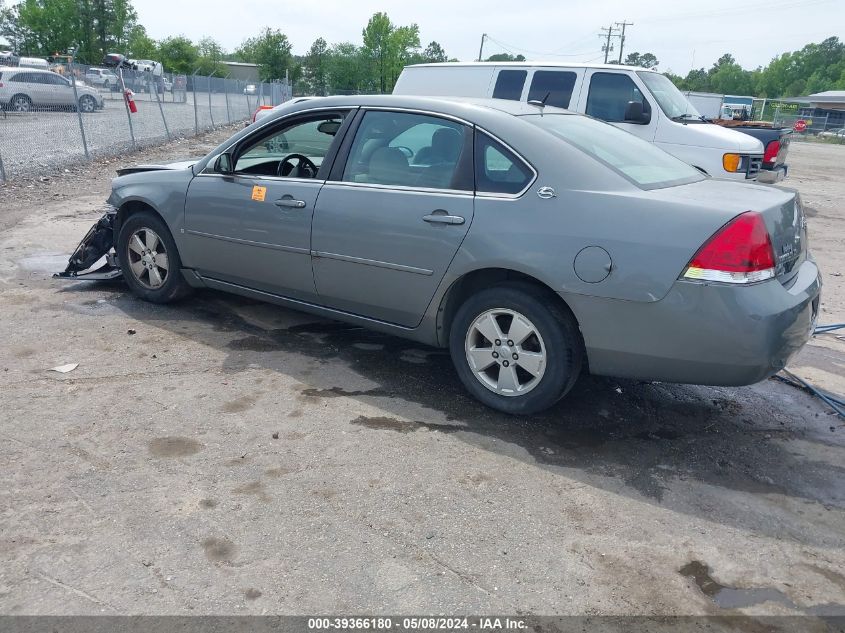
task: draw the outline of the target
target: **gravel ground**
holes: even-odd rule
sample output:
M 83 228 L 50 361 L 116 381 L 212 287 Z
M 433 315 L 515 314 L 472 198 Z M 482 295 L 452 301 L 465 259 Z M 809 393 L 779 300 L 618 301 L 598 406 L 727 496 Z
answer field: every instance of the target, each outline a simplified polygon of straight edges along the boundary
M 8 180 L 36 174 L 47 168 L 67 167 L 84 163 L 85 158 L 78 116 L 75 112 L 45 111 L 44 112 L 0 114 L 0 152 Z M 192 94 L 185 103 L 173 103 L 171 93 L 164 96 L 161 111 L 153 93 L 135 95 L 138 112 L 132 115 L 132 123 L 136 144 L 141 147 L 161 142 L 167 138 L 167 132 L 174 136 L 193 135 L 196 126 L 203 130 L 232 121 L 245 121 L 255 109 L 255 97 L 233 94 L 228 95 L 216 94 L 198 93 L 196 121 Z M 132 148 L 132 139 L 124 103 L 112 93 L 103 92 L 105 109 L 81 116 L 89 152 L 95 156 L 119 155 Z M 162 112 L 167 122 L 167 131 L 162 120 Z
M 50 278 L 99 214 L 116 161 L 102 161 L 0 188 L 0 456 L 0 614 L 520 613 L 553 614 L 814 614 L 845 613 L 845 426 L 817 399 L 775 380 L 734 389 L 583 378 L 566 400 L 542 416 L 512 419 L 484 408 L 463 393 L 445 352 L 280 308 L 206 291 L 177 306 L 157 306 L 135 301 L 122 284 L 58 283 Z M 799 188 L 810 211 L 811 244 L 825 274 L 821 322 L 845 321 L 845 183 L 840 176 L 845 147 L 795 143 L 791 151 L 791 185 Z M 792 371 L 845 394 L 845 343 L 829 333 L 813 339 L 793 365 Z M 201 154 L 224 136 L 219 132 L 122 158 L 119 163 Z M 66 362 L 80 365 L 67 375 L 47 371 Z

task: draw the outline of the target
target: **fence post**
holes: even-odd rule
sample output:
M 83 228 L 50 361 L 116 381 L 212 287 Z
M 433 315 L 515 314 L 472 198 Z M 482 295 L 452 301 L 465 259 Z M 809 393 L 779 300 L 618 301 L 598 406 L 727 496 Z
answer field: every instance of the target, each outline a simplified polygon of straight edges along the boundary
M 212 71 L 212 73 L 208 77 L 208 87 L 207 85 L 208 93 L 208 100 L 209 114 L 211 122 L 211 129 L 215 128 L 214 123 L 212 108 L 212 98 L 211 100 L 212 86 L 211 79 L 216 71 Z
M 246 101 L 247 111 L 246 115 L 248 119 L 249 118 L 251 110 L 249 100 L 249 95 L 247 94 L 246 85 L 248 84 L 244 84 L 244 88 L 243 90 Z
M 2 154 L 0 154 L 0 182 L 5 183 L 7 182 L 7 179 L 5 170 L 2 158 Z
M 196 88 L 196 69 L 192 75 L 192 82 L 193 102 L 194 108 L 195 130 L 195 136 L 199 136 L 198 119 L 197 105 Z
M 165 115 L 163 109 L 161 98 L 159 96 L 159 87 L 158 83 L 154 77 L 153 82 L 153 88 L 155 92 L 156 98 L 165 129 L 167 139 L 171 141 L 171 137 Z M 164 84 L 164 78 L 162 74 L 161 81 L 162 90 L 163 90 Z
M 74 67 L 74 63 L 76 51 L 74 48 L 69 63 L 71 75 L 71 81 L 73 89 L 75 108 L 78 116 L 78 120 L 83 146 L 85 156 L 87 160 L 90 160 L 90 156 L 88 150 L 84 127 L 77 88 Z
M 229 105 L 229 100 L 228 96 L 229 88 L 229 78 L 232 73 L 228 73 L 223 79 L 225 99 L 226 101 L 227 119 L 227 123 L 231 125 L 231 117 Z
M 119 77 L 123 98 L 125 108 L 128 120 L 129 128 L 133 150 L 137 149 L 134 133 L 134 131 L 131 114 L 126 96 L 126 88 L 123 73 L 123 69 L 120 65 L 118 68 L 119 72 Z

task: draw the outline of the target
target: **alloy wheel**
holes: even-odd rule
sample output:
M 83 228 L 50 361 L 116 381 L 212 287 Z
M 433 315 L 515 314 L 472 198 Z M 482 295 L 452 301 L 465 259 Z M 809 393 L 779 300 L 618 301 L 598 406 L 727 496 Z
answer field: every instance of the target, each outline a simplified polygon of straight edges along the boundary
M 166 281 L 169 267 L 169 261 L 164 243 L 156 233 L 148 228 L 140 228 L 131 235 L 128 242 L 127 255 L 131 271 L 136 280 L 144 287 L 150 289 L 160 288 Z
M 12 102 L 12 107 L 13 111 L 20 112 L 29 112 L 32 106 L 31 102 L 27 97 L 23 96 L 16 96 Z
M 521 396 L 533 390 L 541 381 L 546 369 L 546 347 L 538 329 L 528 318 L 516 311 L 504 308 L 494 308 L 484 312 L 476 318 L 468 329 L 465 341 L 466 360 L 474 375 L 486 388 L 502 396 Z

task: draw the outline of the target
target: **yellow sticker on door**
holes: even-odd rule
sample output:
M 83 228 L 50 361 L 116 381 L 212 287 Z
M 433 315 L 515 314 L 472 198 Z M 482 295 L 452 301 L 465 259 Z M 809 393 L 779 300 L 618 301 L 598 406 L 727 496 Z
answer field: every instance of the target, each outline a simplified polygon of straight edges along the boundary
M 265 200 L 266 192 L 267 188 L 260 186 L 254 186 L 252 190 L 252 194 L 251 199 L 255 201 L 259 201 L 263 202 Z

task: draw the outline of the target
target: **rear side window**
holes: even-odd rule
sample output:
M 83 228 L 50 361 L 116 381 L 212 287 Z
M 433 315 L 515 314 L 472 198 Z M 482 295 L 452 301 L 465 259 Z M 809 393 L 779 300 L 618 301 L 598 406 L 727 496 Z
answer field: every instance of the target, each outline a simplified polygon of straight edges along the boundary
M 527 75 L 527 70 L 503 70 L 499 72 L 493 94 L 493 98 L 513 100 L 520 100 Z
M 31 83 L 34 81 L 30 73 L 17 73 L 9 78 L 9 82 L 27 83 Z
M 529 184 L 533 178 L 533 172 L 525 163 L 507 148 L 482 132 L 477 131 L 475 138 L 475 155 L 476 189 L 479 193 L 517 194 L 523 191 Z
M 650 105 L 631 78 L 625 74 L 615 73 L 594 73 L 591 79 L 585 114 L 610 122 L 623 122 L 626 107 L 629 101 L 642 101 L 644 112 L 650 112 Z
M 576 73 L 565 71 L 536 71 L 533 76 L 528 96 L 528 101 L 535 100 L 543 101 L 547 105 L 568 109 L 576 80 Z

